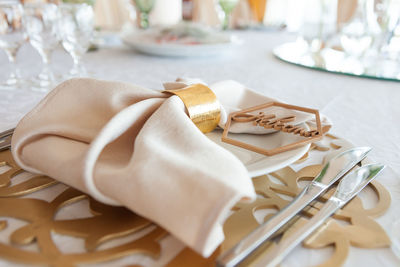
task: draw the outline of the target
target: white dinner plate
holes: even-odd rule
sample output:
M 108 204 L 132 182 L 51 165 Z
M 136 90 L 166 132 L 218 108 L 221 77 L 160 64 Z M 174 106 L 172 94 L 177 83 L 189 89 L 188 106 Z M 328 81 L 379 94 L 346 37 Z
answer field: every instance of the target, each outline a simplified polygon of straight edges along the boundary
M 193 45 L 176 43 L 159 43 L 154 40 L 151 32 L 135 30 L 137 31 L 124 32 L 121 36 L 121 38 L 126 45 L 133 48 L 138 51 L 147 54 L 160 56 L 177 57 L 190 57 L 219 56 L 231 52 L 233 47 L 241 43 L 233 37 L 228 35 L 221 35 L 219 39 L 213 43 L 199 44 L 191 44 Z
M 267 156 L 248 150 L 227 143 L 221 142 L 222 130 L 214 130 L 214 131 L 206 134 L 211 140 L 233 153 L 246 167 L 251 177 L 255 177 L 276 171 L 287 166 L 301 158 L 309 149 L 310 143 L 299 148 L 271 156 Z M 230 133 L 228 137 L 260 147 L 267 149 L 270 149 L 296 142 L 304 138 L 293 134 L 280 132 L 264 135 L 246 134 L 236 134 Z M 308 129 L 307 124 L 300 124 L 303 128 Z

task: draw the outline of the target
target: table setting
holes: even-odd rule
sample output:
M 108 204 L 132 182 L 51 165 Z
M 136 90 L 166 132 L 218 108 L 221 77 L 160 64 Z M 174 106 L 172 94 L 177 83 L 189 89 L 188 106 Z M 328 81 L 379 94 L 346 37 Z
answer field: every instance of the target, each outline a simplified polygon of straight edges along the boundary
M 284 1 L 211 0 L 199 1 L 124 0 L 112 1 L 102 0 L 28 1 L 0 0 L 0 149 L 0 266 L 321 266 L 398 266 L 400 262 L 400 126 L 399 89 L 400 51 L 396 45 L 400 37 L 398 0 L 325 1 L 321 0 Z

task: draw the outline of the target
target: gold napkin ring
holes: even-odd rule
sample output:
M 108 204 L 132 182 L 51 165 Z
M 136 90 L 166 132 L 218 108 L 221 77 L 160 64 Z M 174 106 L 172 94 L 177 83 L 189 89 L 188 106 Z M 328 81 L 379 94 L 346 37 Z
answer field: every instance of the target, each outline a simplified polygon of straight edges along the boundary
M 188 112 L 190 118 L 197 127 L 204 133 L 210 132 L 216 128 L 220 120 L 220 104 L 218 101 L 216 96 L 212 90 L 206 86 L 202 84 L 194 84 L 180 89 L 168 90 L 162 91 L 176 95 L 182 100 Z

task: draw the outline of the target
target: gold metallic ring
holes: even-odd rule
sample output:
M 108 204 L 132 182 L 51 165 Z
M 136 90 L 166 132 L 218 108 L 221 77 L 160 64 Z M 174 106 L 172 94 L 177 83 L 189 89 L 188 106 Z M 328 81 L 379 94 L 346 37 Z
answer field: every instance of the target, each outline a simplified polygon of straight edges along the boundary
M 188 86 L 184 88 L 172 90 L 168 90 L 162 91 L 176 95 L 182 100 L 188 111 L 190 118 L 197 127 L 204 133 L 210 132 L 216 128 L 220 120 L 220 104 L 218 101 L 216 96 L 212 90 L 206 86 L 202 84 L 194 84 Z

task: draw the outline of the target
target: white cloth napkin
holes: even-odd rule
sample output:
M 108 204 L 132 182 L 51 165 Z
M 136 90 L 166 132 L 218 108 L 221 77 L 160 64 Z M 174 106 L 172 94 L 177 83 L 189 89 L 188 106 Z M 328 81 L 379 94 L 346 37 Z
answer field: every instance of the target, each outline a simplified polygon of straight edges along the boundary
M 122 205 L 160 225 L 197 252 L 206 257 L 210 255 L 224 239 L 222 225 L 231 208 L 239 201 L 253 201 L 256 196 L 251 180 L 245 167 L 235 156 L 210 140 L 194 125 L 185 112 L 185 107 L 179 97 L 170 95 L 124 83 L 103 81 L 91 79 L 74 79 L 62 83 L 51 92 L 29 113 L 19 123 L 12 138 L 12 152 L 16 161 L 22 168 L 35 173 L 45 174 L 91 195 L 101 202 L 113 205 Z M 270 101 L 270 99 L 247 89 L 242 85 L 233 81 L 225 81 L 210 85 L 225 110 L 240 109 Z

